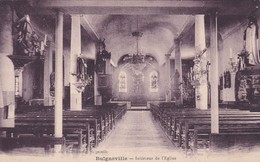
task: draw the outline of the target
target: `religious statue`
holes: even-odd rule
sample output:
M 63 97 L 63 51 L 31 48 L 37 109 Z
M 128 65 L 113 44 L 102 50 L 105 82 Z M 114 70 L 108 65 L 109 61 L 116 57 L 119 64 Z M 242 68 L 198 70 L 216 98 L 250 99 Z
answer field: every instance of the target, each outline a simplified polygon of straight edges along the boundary
M 204 60 L 203 56 L 206 51 L 206 49 L 205 49 L 196 54 L 196 55 L 193 61 L 195 66 L 191 67 L 191 70 L 189 74 L 189 77 L 192 85 L 197 86 L 201 84 L 203 81 L 203 83 L 207 83 L 209 67 L 210 64 Z
M 39 37 L 33 29 L 31 24 L 29 15 L 25 15 L 25 16 L 18 20 L 14 23 L 14 29 L 16 29 L 15 42 L 14 40 L 15 46 L 15 50 L 16 54 L 20 54 L 30 56 L 38 56 L 43 55 L 43 51 L 46 45 L 47 37 L 45 34 L 44 41 L 41 41 Z
M 100 39 L 99 44 L 96 57 L 96 71 L 99 73 L 105 73 L 105 70 L 106 60 L 109 60 L 111 57 L 111 53 L 106 50 L 105 39 L 102 40 L 101 41 Z
M 260 56 L 258 44 L 259 44 L 258 40 L 258 27 L 257 20 L 255 16 L 251 16 L 247 19 L 249 19 L 249 22 L 247 27 L 244 32 L 244 47 L 242 51 L 238 56 L 239 56 L 239 69 L 242 70 L 246 67 L 251 65 L 255 65 L 260 64 Z
M 76 73 L 72 73 L 70 74 L 77 77 L 77 81 L 74 83 L 72 84 L 77 87 L 76 88 L 78 92 L 82 92 L 84 91 L 86 86 L 90 84 L 92 81 L 92 76 L 89 76 L 87 72 L 87 62 L 84 58 L 80 57 L 78 57 L 77 60 L 77 69 Z

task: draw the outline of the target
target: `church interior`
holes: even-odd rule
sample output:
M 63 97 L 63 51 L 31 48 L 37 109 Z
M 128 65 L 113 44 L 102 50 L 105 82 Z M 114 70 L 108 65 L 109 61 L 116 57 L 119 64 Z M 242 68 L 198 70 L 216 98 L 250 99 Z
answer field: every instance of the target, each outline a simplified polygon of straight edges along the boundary
M 28 155 L 32 152 L 30 148 L 41 148 L 42 152 L 82 153 L 88 155 L 98 150 L 113 152 L 142 153 L 151 152 L 170 155 L 179 152 L 188 155 L 194 155 L 204 152 L 228 152 L 234 148 L 241 150 L 260 149 L 260 44 L 259 40 L 260 0 L 239 1 L 235 0 L 112 0 L 39 0 L 1 0 L 0 5 L 0 154 L 17 153 L 26 147 Z M 174 156 L 168 158 L 174 161 Z

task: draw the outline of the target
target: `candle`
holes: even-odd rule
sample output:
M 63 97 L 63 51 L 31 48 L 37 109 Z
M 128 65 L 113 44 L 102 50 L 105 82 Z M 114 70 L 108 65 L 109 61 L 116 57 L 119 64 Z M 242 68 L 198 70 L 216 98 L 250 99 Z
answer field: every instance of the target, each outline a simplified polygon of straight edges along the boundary
M 45 33 L 44 40 L 43 44 L 46 45 L 47 41 L 47 35 Z
M 232 49 L 233 48 L 230 48 L 230 52 L 229 57 L 231 60 L 233 58 Z
M 41 41 L 40 46 L 40 50 L 43 51 L 44 49 L 44 42 Z

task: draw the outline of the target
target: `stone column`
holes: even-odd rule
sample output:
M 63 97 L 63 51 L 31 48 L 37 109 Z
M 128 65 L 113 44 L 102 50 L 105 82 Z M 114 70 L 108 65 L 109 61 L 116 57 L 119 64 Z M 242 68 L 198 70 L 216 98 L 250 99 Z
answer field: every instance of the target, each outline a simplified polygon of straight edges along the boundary
M 210 75 L 211 95 L 211 133 L 219 133 L 219 116 L 218 89 L 218 78 L 219 80 L 218 71 L 218 58 L 217 31 L 217 18 L 216 13 L 214 13 L 210 15 L 210 60 L 211 64 L 210 69 Z
M 110 59 L 107 59 L 106 62 L 105 73 L 108 74 L 112 74 L 111 66 L 110 61 Z
M 64 59 L 64 86 L 67 87 L 71 87 L 69 86 L 70 84 L 70 75 L 71 77 L 70 70 L 70 49 L 64 49 L 64 55 L 63 53 Z
M 199 85 L 196 85 L 195 88 L 195 94 L 196 108 L 199 109 L 204 109 L 202 110 L 208 109 L 208 84 L 206 71 L 207 61 L 207 57 L 205 52 L 200 58 L 198 63 L 195 63 L 194 67 L 195 73 L 197 73 L 199 76 L 199 80 L 198 78 Z M 195 49 L 196 55 L 195 57 L 202 54 L 202 51 L 206 48 L 205 33 L 205 28 L 204 15 L 196 15 L 195 18 Z
M 5 56 L 14 54 L 13 53 L 13 47 L 12 30 L 12 11 L 10 6 L 3 3 L 1 3 L 0 6 L 0 14 L 1 18 L 0 25 L 0 52 L 2 56 L 5 55 Z
M 175 44 L 175 72 L 178 71 L 180 77 L 178 78 L 178 82 L 174 84 L 177 86 L 174 88 L 180 92 L 180 96 L 177 96 L 180 98 L 176 98 L 176 104 L 178 105 L 182 105 L 183 103 L 183 86 L 182 81 L 183 83 L 182 74 L 182 62 L 181 58 L 180 45 L 181 41 L 180 39 L 176 39 L 174 40 Z
M 0 74 L 0 105 L 1 113 L 0 114 L 1 114 L 3 115 L 2 112 L 2 110 L 4 107 L 3 92 L 2 83 L 3 82 L 2 75 L 3 74 Z M 2 119 L 2 116 L 0 115 L 1 116 Z M 0 126 L 1 128 L 1 124 Z
M 53 46 L 52 42 L 48 42 L 47 48 L 47 52 L 45 56 L 44 63 L 44 104 L 45 106 L 49 106 L 53 105 L 52 98 L 50 94 L 50 76 L 53 70 L 52 68 L 53 58 L 52 54 L 53 50 Z
M 79 111 L 82 110 L 82 92 L 77 90 L 77 88 L 74 84 L 78 82 L 77 77 L 77 76 L 73 74 L 77 74 L 77 58 L 81 53 L 81 32 L 80 15 L 71 15 L 71 44 L 70 63 L 70 110 L 75 110 Z
M 55 137 L 59 138 L 62 137 L 63 131 L 62 129 L 63 125 L 63 112 L 62 114 L 63 106 L 63 14 L 62 12 L 58 12 L 56 24 L 55 35 L 55 46 L 56 50 L 55 57 L 55 133 Z
M 165 54 L 165 58 L 166 60 L 165 65 L 166 71 L 165 69 L 166 77 L 166 84 L 167 82 L 165 89 L 166 95 L 165 93 L 166 97 L 165 95 L 166 102 L 170 102 L 171 100 L 171 87 L 172 89 L 171 84 L 171 78 L 170 63 L 170 58 L 171 54 Z
M 1 19 L 0 24 L 0 127 L 14 127 L 14 120 L 15 98 L 15 82 L 14 84 L 15 77 L 14 66 L 12 62 L 8 57 L 8 55 L 12 55 L 13 53 L 13 49 L 12 28 L 12 11 L 10 6 L 3 3 L 1 3 L 0 6 L 0 15 Z M 7 113 L 7 116 L 4 116 L 5 113 Z
M 98 90 L 98 75 L 95 71 L 94 74 L 94 105 L 102 105 L 102 97 Z

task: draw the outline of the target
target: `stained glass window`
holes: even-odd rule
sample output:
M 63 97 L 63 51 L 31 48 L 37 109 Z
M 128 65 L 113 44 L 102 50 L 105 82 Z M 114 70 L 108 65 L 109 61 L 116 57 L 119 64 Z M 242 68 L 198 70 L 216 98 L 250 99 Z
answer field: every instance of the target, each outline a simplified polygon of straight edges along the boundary
M 154 71 L 153 70 L 150 74 L 150 92 L 158 92 L 159 88 L 158 81 L 158 72 Z
M 123 71 L 122 70 L 119 74 L 119 79 L 118 77 L 119 81 L 119 92 L 127 92 L 127 76 L 125 72 Z
M 19 96 L 19 76 L 15 76 L 15 95 L 18 96 Z

